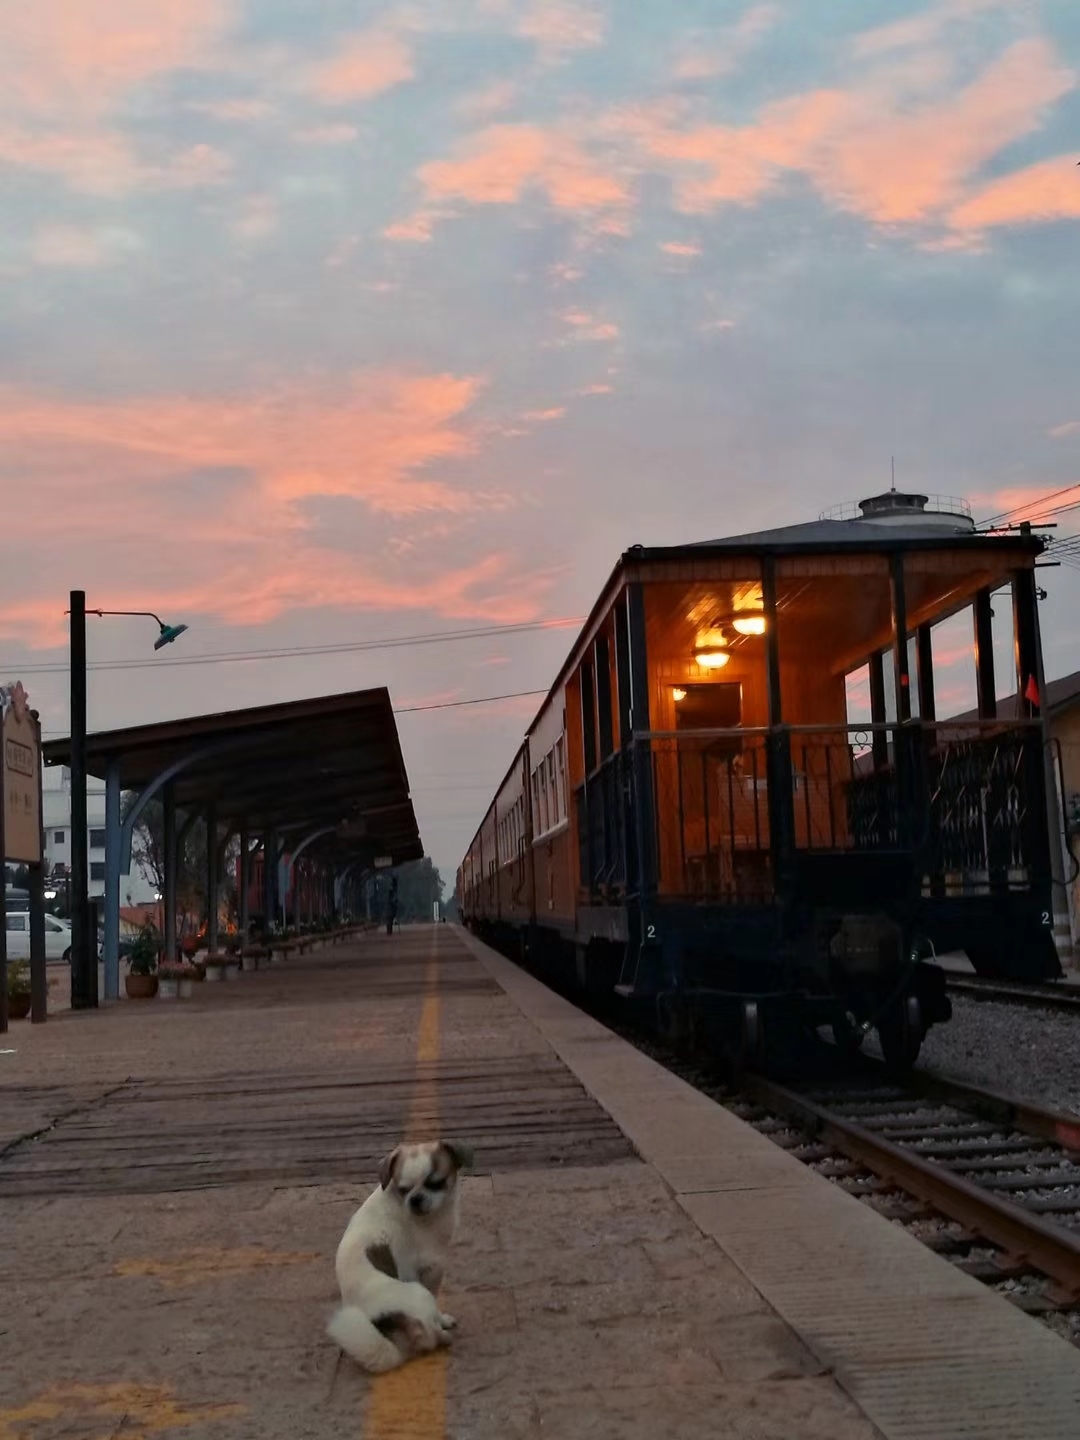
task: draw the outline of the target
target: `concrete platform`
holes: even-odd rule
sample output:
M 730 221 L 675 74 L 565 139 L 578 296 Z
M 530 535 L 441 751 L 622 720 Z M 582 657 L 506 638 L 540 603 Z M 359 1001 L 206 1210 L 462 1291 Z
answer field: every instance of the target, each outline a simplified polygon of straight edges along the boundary
M 1080 1357 L 1069 1347 L 846 1196 L 460 931 L 433 925 L 310 956 L 200 992 L 194 1002 L 123 1003 L 93 1015 L 61 1015 L 40 1029 L 18 1022 L 0 1044 L 0 1063 L 0 1434 L 3 1440 L 152 1435 L 486 1440 L 734 1436 L 768 1440 L 864 1440 L 885 1437 L 1075 1437 L 1080 1406 Z M 463 1232 L 447 1281 L 447 1304 L 462 1324 L 453 1350 L 372 1383 L 339 1358 L 321 1329 L 335 1298 L 332 1253 L 382 1154 L 401 1136 L 438 1132 L 473 1141 L 479 1164 L 464 1188 Z

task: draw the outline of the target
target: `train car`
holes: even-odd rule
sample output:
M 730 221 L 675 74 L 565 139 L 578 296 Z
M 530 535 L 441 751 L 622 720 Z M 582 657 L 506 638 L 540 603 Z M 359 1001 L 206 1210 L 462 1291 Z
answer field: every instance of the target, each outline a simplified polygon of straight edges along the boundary
M 786 1038 L 830 1025 L 837 1044 L 855 1046 L 874 1027 L 888 1059 L 901 1066 L 913 1062 L 928 1028 L 952 1013 L 934 954 L 963 949 L 981 973 L 1044 979 L 1062 973 L 1053 941 L 1052 812 L 1040 702 L 1043 686 L 1035 566 L 1044 545 L 1027 529 L 991 535 L 977 532 L 965 505 L 892 492 L 861 502 L 859 514 L 703 543 L 626 551 L 612 573 L 468 849 L 457 876 L 463 922 L 543 973 L 647 1007 L 666 1034 L 696 1030 L 753 1062 Z M 967 609 L 972 615 L 970 659 L 979 699 L 976 719 L 939 720 L 934 676 L 935 626 Z M 1007 591 L 1022 717 L 997 718 L 991 598 Z M 855 713 L 859 681 L 869 693 L 868 714 Z

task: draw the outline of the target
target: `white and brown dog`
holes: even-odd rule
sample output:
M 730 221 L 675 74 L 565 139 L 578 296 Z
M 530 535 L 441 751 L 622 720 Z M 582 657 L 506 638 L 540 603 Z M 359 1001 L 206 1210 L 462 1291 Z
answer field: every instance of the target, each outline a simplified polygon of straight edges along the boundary
M 379 1185 L 352 1217 L 336 1253 L 336 1273 L 343 1303 L 328 1324 L 328 1336 L 366 1371 L 379 1373 L 395 1369 L 416 1356 L 450 1344 L 457 1321 L 440 1310 L 437 1299 L 449 1248 L 456 1232 L 460 1205 L 459 1172 L 473 1163 L 469 1148 L 449 1141 L 399 1146 L 384 1159 L 379 1168 Z

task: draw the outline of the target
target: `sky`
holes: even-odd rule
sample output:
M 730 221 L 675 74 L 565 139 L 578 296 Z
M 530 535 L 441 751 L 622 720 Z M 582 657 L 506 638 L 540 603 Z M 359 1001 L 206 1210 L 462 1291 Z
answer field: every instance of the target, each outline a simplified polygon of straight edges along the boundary
M 565 625 L 384 649 L 346 649 L 386 639 L 583 617 L 627 546 L 691 541 L 802 520 L 888 486 L 893 455 L 898 486 L 967 497 L 981 517 L 1080 481 L 1080 11 L 1073 0 L 681 0 L 322 0 L 6 1 L 0 63 L 0 672 L 23 680 L 49 734 L 67 733 L 65 604 L 73 587 L 101 608 L 153 610 L 191 630 L 155 657 L 149 621 L 90 620 L 91 666 L 138 658 L 139 668 L 90 670 L 91 730 L 386 684 L 395 703 L 423 841 L 448 881 L 537 706 L 533 697 L 448 709 L 415 709 L 548 687 L 574 636 Z M 1040 572 L 1048 675 L 1080 669 L 1080 575 L 1069 566 Z M 333 652 L 204 662 L 201 657 L 314 646 Z M 966 702 L 967 670 L 949 693 Z

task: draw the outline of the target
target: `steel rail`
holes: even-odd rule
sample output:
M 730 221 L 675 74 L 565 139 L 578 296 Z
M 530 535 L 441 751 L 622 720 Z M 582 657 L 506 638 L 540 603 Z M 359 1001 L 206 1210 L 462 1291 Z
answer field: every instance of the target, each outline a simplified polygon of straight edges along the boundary
M 946 986 L 948 990 L 978 1000 L 1021 1005 L 1027 1007 L 1080 1012 L 1080 987 L 1060 988 L 963 975 L 947 974 Z
M 1056 1225 L 891 1142 L 772 1081 L 747 1074 L 741 1088 L 765 1108 L 808 1125 L 814 1134 L 901 1188 L 1055 1280 L 1070 1297 L 1080 1298 L 1080 1235 Z

